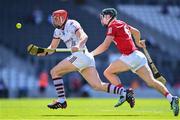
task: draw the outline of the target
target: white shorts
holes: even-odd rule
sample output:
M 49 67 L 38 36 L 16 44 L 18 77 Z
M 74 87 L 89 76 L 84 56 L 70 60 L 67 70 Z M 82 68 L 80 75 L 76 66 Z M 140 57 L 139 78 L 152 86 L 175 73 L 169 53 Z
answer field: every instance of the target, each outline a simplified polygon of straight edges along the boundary
M 95 67 L 95 61 L 93 55 L 92 57 L 92 53 L 91 55 L 87 50 L 84 52 L 76 52 L 72 53 L 72 55 L 66 58 L 67 60 L 71 62 L 74 66 L 76 66 L 79 70 L 80 71 L 88 67 L 92 67 L 91 66 Z
M 132 72 L 136 72 L 136 70 L 137 70 L 143 66 L 147 64 L 148 64 L 147 60 L 144 54 L 141 52 L 137 50 L 134 51 L 134 52 L 128 55 L 122 55 L 119 59 L 121 60 L 129 66 L 132 71 Z

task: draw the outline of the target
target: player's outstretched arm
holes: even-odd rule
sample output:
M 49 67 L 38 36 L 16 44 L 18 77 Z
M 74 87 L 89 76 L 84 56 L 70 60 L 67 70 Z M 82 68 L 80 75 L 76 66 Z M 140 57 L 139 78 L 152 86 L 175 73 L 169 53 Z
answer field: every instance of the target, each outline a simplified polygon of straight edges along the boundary
M 99 45 L 96 49 L 91 52 L 92 55 L 95 56 L 100 54 L 106 51 L 109 47 L 114 38 L 113 36 L 106 36 L 106 37 L 103 43 Z
M 51 43 L 48 48 L 51 49 L 56 49 L 58 46 L 60 42 L 60 39 L 58 38 L 53 38 L 51 42 Z M 40 53 L 36 55 L 39 56 L 44 56 L 48 54 L 52 54 L 54 53 L 50 53 L 44 52 L 45 53 Z

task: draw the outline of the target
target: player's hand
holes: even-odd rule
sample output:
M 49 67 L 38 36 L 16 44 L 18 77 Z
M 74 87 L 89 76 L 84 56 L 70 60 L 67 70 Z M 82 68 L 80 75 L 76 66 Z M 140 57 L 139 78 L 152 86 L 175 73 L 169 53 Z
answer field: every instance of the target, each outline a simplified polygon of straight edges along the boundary
M 71 51 L 74 52 L 75 52 L 79 51 L 79 47 L 75 46 L 73 46 L 72 48 L 71 46 Z
M 140 40 L 138 44 L 137 42 L 137 46 L 141 48 L 145 48 L 146 47 L 145 42 L 145 40 Z

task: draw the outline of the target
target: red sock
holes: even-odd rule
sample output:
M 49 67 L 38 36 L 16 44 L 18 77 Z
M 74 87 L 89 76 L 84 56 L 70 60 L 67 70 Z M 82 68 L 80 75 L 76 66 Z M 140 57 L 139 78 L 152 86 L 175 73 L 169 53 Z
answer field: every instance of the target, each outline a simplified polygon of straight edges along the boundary
M 166 98 L 169 93 L 170 92 L 168 92 L 167 91 L 164 95 Z
M 115 86 L 120 88 L 124 86 L 120 83 L 121 84 L 119 84 Z

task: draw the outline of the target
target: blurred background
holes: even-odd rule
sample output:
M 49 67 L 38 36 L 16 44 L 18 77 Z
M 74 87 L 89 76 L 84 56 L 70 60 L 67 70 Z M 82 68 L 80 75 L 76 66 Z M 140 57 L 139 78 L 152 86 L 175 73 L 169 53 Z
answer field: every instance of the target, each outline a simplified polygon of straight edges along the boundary
M 46 47 L 50 44 L 53 34 L 54 29 L 51 23 L 51 14 L 54 10 L 61 9 L 66 9 L 69 14 L 69 18 L 79 21 L 84 30 L 88 34 L 89 38 L 87 44 L 90 51 L 96 48 L 104 40 L 106 29 L 102 27 L 99 18 L 99 14 L 103 8 L 110 7 L 115 7 L 118 11 L 118 18 L 137 28 L 141 31 L 142 38 L 147 40 L 147 47 L 152 57 L 160 72 L 164 75 L 167 80 L 167 86 L 172 93 L 180 96 L 180 37 L 179 39 L 180 31 L 180 0 L 101 0 L 1 0 L 0 3 L 0 27 L 1 25 L 0 34 L 0 98 L 13 98 L 30 97 L 34 98 L 45 97 L 56 97 L 56 93 L 49 73 L 50 69 L 60 61 L 71 54 L 65 53 L 58 53 L 45 57 L 37 57 L 29 55 L 26 50 L 26 47 L 31 43 L 44 47 Z M 115 96 L 100 92 L 94 91 L 80 75 L 78 72 L 65 75 L 64 78 L 66 93 L 66 97 L 115 97 Z M 143 81 L 137 76 L 131 72 L 127 72 L 119 75 L 125 87 L 133 87 L 136 93 L 136 97 L 151 98 L 163 98 L 160 94 L 154 90 L 147 87 Z M 96 57 L 96 65 L 101 78 L 104 81 L 108 82 L 103 75 L 103 72 L 110 62 L 114 60 L 120 56 L 113 44 L 110 49 L 105 53 Z M 22 23 L 22 29 L 16 29 L 16 23 Z M 62 41 L 59 47 L 65 47 Z

